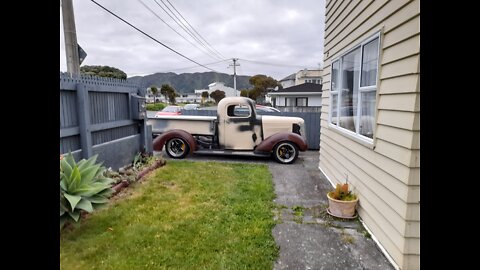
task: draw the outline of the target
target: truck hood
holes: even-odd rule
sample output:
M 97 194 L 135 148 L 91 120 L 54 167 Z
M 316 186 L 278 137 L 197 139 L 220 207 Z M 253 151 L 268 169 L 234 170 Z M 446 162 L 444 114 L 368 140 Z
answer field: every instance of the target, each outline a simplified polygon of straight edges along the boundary
M 297 124 L 300 126 L 304 126 L 304 121 L 302 118 L 296 117 L 274 116 L 266 115 L 262 115 L 262 126 L 264 137 L 265 139 L 272 135 L 279 132 L 292 132 L 293 124 Z

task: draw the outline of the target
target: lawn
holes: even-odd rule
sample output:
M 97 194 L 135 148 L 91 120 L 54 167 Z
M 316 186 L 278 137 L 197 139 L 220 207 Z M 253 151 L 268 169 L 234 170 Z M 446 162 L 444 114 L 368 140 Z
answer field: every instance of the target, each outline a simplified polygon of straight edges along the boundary
M 270 232 L 275 224 L 273 220 L 274 195 L 271 175 L 266 165 L 233 164 L 210 162 L 169 161 L 167 165 L 158 169 L 142 182 L 130 187 L 127 192 L 132 192 L 127 197 L 112 201 L 107 207 L 96 212 L 72 229 L 62 231 L 60 239 L 60 259 L 61 269 L 272 269 L 274 261 L 278 255 L 278 249 Z

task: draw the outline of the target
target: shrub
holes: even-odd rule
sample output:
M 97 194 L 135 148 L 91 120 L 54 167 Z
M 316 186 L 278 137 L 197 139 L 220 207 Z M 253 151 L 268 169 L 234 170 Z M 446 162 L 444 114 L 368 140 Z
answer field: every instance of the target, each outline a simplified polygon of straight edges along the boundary
M 111 184 L 115 181 L 104 176 L 105 168 L 100 164 L 95 164 L 98 155 L 93 156 L 87 160 L 83 159 L 76 163 L 71 153 L 60 159 L 60 230 L 67 220 L 77 222 L 80 218 L 80 214 L 82 210 L 91 213 L 95 207 L 108 202 L 108 198 L 112 193 Z
M 159 111 L 165 108 L 166 106 L 166 104 L 162 103 L 155 103 L 153 104 L 146 104 L 146 110 L 151 111 Z

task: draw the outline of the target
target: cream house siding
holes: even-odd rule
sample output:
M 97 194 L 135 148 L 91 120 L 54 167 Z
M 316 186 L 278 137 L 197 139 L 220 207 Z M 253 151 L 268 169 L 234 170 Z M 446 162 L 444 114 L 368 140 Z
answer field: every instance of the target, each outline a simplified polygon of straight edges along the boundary
M 414 55 L 419 54 L 420 50 L 420 37 L 421 36 L 417 35 L 402 42 L 383 50 L 382 63 L 385 64 L 399 60 Z
M 402 111 L 415 112 L 419 111 L 419 93 L 409 93 L 403 94 L 405 93 L 394 95 L 384 95 L 380 93 L 378 103 L 378 109 L 393 110 Z
M 386 19 L 382 16 L 387 16 L 388 12 L 382 9 L 378 10 L 372 17 L 365 16 L 368 20 L 368 24 L 362 24 L 358 27 L 359 20 L 353 23 L 351 23 L 344 28 L 341 28 L 341 33 L 332 40 L 328 40 L 331 38 L 326 36 L 325 43 L 325 47 L 324 51 L 330 56 L 335 54 L 354 44 L 355 41 L 361 41 L 360 38 L 369 36 L 377 32 L 379 26 L 383 26 L 383 32 L 385 35 L 387 31 L 391 31 L 398 27 L 406 21 L 418 16 L 419 6 L 419 1 L 405 1 L 395 0 L 396 1 L 391 1 L 384 5 L 387 8 L 392 12 L 398 11 Z M 364 11 L 368 11 L 372 7 L 377 7 L 386 1 L 373 1 L 372 5 Z M 409 4 L 404 5 L 407 2 Z M 406 8 L 407 12 L 404 11 Z
M 419 86 L 420 44 L 420 12 L 419 1 L 398 0 L 392 1 L 348 1 L 327 1 L 325 35 L 322 106 L 321 122 L 320 157 L 319 167 L 333 183 L 344 182 L 347 174 L 349 181 L 359 195 L 359 214 L 369 229 L 401 269 L 419 269 L 420 251 L 420 123 L 420 90 Z M 376 106 L 376 122 L 373 143 L 367 143 L 329 124 L 331 67 L 331 61 L 380 31 L 380 48 Z
M 411 93 L 415 93 L 417 88 L 419 87 L 419 75 L 416 74 L 412 75 L 404 75 L 404 76 L 385 79 L 382 80 L 382 94 L 390 94 Z
M 419 114 L 417 113 L 401 111 L 396 111 L 380 110 L 379 112 L 378 110 L 377 124 L 380 124 L 395 127 L 406 129 L 414 131 L 420 131 L 420 123 Z M 324 109 L 328 114 L 328 108 L 321 108 Z M 323 95 L 324 95 L 328 92 L 324 90 Z M 330 104 L 326 103 L 325 105 L 327 106 Z
M 410 130 L 400 129 L 382 125 L 378 125 L 376 132 L 376 137 L 385 141 L 389 140 L 391 142 L 402 147 L 414 149 L 420 149 L 420 132 L 411 132 Z
M 387 33 L 389 35 L 386 35 L 383 41 L 384 47 L 385 48 L 389 48 L 389 47 L 413 36 L 418 34 L 420 31 L 420 18 L 421 17 L 417 16 L 394 29 Z
M 417 74 L 419 71 L 419 55 L 415 55 L 417 56 L 410 57 L 396 61 L 392 63 L 382 64 L 382 68 L 380 74 L 380 79 L 385 79 L 387 78 L 401 76 L 411 74 Z

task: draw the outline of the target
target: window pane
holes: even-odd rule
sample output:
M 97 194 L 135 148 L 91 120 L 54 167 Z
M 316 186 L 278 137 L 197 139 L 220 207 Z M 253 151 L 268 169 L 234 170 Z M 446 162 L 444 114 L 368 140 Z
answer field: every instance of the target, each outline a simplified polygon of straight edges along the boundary
M 373 138 L 374 123 L 375 115 L 376 93 L 376 91 L 372 91 L 366 92 L 361 93 L 361 107 L 362 105 L 361 114 L 359 129 L 359 133 L 364 136 L 371 138 Z
M 331 97 L 331 102 L 332 100 L 331 109 L 331 123 L 336 125 L 338 124 L 337 119 L 338 105 L 337 107 L 338 94 L 335 93 L 334 95 L 332 92 Z
M 339 61 L 334 61 L 332 65 L 332 76 L 331 87 L 331 91 L 337 91 L 338 89 L 338 85 L 339 67 Z
M 377 68 L 378 54 L 378 43 L 379 39 L 377 38 L 363 46 L 363 52 L 362 68 L 361 83 L 361 87 L 367 86 L 371 86 L 376 85 Z
M 356 133 L 355 124 L 355 117 L 357 109 L 357 101 L 358 87 L 359 77 L 360 55 L 360 47 L 346 55 L 342 59 L 342 81 L 340 93 L 340 105 L 339 114 L 340 112 L 339 125 L 342 127 L 352 131 Z
M 307 98 L 297 98 L 297 106 L 307 106 Z
M 292 98 L 288 97 L 290 98 L 285 98 L 286 104 L 285 106 L 294 106 L 295 104 L 295 98 Z

